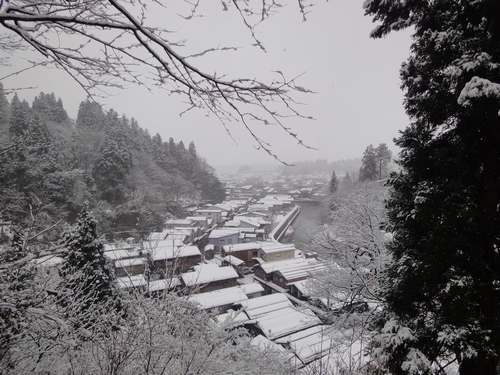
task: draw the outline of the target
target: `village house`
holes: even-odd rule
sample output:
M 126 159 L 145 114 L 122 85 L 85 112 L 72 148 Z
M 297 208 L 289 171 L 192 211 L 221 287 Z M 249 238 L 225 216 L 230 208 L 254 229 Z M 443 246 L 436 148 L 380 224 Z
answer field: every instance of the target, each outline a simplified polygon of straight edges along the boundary
M 276 242 L 266 241 L 264 242 L 251 242 L 232 245 L 226 245 L 222 247 L 222 256 L 233 256 L 244 261 L 247 267 L 251 267 L 255 265 L 259 259 L 268 262 L 272 262 L 280 260 L 293 259 L 296 255 L 296 247 L 292 244 L 283 244 Z
M 185 218 L 192 221 L 193 226 L 202 229 L 207 228 L 209 224 L 210 223 L 208 218 L 204 216 L 189 216 Z
M 308 328 L 280 338 L 275 341 L 294 353 L 300 361 L 300 366 L 301 368 L 314 361 L 323 357 L 331 352 L 332 340 L 329 327 L 322 325 L 316 325 L 316 326 Z
M 261 334 L 271 340 L 275 340 L 282 337 L 296 333 L 301 331 L 321 324 L 321 320 L 309 309 L 304 307 L 300 309 L 296 309 L 284 293 L 276 293 L 246 300 L 241 302 L 242 308 L 250 320 L 255 323 L 253 331 L 255 335 Z
M 192 267 L 192 271 L 184 273 L 181 276 L 182 285 L 186 294 L 191 294 L 202 293 L 235 286 L 237 285 L 237 280 L 239 277 L 236 271 L 231 267 L 220 267 L 216 264 L 211 263 L 207 264 L 202 264 Z
M 309 278 L 310 274 L 324 269 L 325 265 L 313 258 L 310 259 L 298 258 L 291 259 L 282 261 L 266 262 L 254 266 L 255 277 L 258 281 L 271 282 L 284 289 L 289 289 L 289 284 Z
M 260 297 L 264 295 L 265 294 L 265 290 L 264 289 L 260 283 L 254 283 L 243 284 L 239 286 L 248 298 L 249 299 Z
M 216 229 L 212 230 L 208 237 L 208 243 L 214 246 L 214 250 L 216 253 L 220 252 L 222 246 L 227 245 L 235 244 L 239 243 L 240 231 L 236 228 L 226 228 L 224 229 Z
M 141 273 L 142 274 L 130 275 L 122 277 L 117 277 L 117 282 L 119 287 L 125 289 L 129 289 L 127 290 L 133 289 L 143 291 L 146 284 L 146 281 L 143 274 Z
M 226 245 L 222 247 L 222 256 L 227 257 L 231 256 L 231 257 L 239 259 L 244 262 L 247 267 L 251 267 L 255 264 L 254 259 L 259 257 L 259 251 L 261 248 L 261 243 L 255 242 L 244 243 L 231 245 Z
M 242 301 L 248 300 L 248 297 L 240 287 L 235 286 L 207 292 L 195 294 L 185 297 L 195 304 L 199 305 L 200 309 L 208 311 L 216 309 L 218 312 L 223 313 L 232 308 L 238 307 Z
M 115 272 L 115 276 L 119 278 L 129 276 L 143 274 L 144 270 L 145 258 L 128 258 L 126 259 L 121 259 L 115 260 L 114 264 Z
M 201 253 L 198 247 L 185 245 L 181 243 L 165 240 L 149 244 L 150 246 L 145 248 L 145 251 L 151 259 L 155 268 L 165 276 L 177 275 L 185 272 L 192 267 L 200 263 L 202 259 Z
M 126 243 L 117 244 L 104 244 L 104 255 L 113 262 L 116 277 L 121 277 L 131 275 L 135 275 L 143 273 L 144 269 L 144 261 L 141 257 L 141 253 L 139 247 Z
M 183 228 L 191 228 L 193 225 L 193 220 L 186 218 L 184 219 L 167 219 L 165 223 L 166 229 Z
M 150 297 L 160 298 L 164 296 L 165 293 L 169 293 L 173 292 L 175 293 L 179 293 L 181 289 L 181 283 L 179 277 L 172 277 L 168 278 L 155 280 L 151 280 L 148 286 L 147 291 Z
M 200 217 L 201 216 L 206 217 L 212 220 L 212 222 L 216 223 L 220 223 L 222 220 L 222 210 L 220 209 L 196 209 L 198 210 L 194 211 L 194 216 L 196 216 Z

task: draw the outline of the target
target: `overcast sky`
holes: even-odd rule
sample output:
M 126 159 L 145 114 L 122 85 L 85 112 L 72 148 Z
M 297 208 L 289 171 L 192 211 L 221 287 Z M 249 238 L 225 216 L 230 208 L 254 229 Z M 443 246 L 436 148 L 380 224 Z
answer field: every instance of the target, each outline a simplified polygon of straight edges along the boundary
M 271 79 L 274 71 L 281 70 L 288 79 L 303 74 L 298 81 L 300 85 L 316 93 L 296 97 L 303 104 L 299 108 L 304 115 L 314 117 L 314 120 L 288 119 L 285 123 L 316 151 L 299 146 L 296 141 L 272 126 L 258 128 L 259 135 L 272 144 L 273 151 L 286 162 L 321 159 L 334 160 L 360 157 L 369 144 L 387 143 L 393 151 L 397 151 L 392 141 L 409 122 L 403 108 L 403 94 L 400 89 L 399 68 L 409 55 L 410 32 L 393 34 L 382 40 L 369 39 L 369 33 L 375 27 L 370 18 L 364 16 L 361 0 L 333 0 L 319 2 L 308 14 L 308 20 L 303 22 L 295 1 L 257 27 L 257 36 L 264 44 L 266 52 L 251 46 L 252 40 L 248 31 L 234 12 L 223 12 L 219 3 L 210 1 L 212 8 L 200 9 L 205 18 L 186 21 L 176 15 L 184 9 L 169 5 L 168 14 L 155 15 L 151 20 L 170 30 L 177 30 L 172 36 L 178 40 L 186 39 L 187 51 L 192 52 L 219 45 L 228 45 L 242 47 L 238 52 L 230 52 L 200 61 L 203 69 L 210 73 L 226 74 L 236 77 Z M 136 120 L 153 135 L 159 133 L 166 142 L 172 136 L 176 142 L 181 140 L 187 145 L 193 140 L 199 153 L 213 166 L 275 162 L 265 152 L 255 149 L 255 142 L 239 124 L 230 124 L 232 140 L 217 119 L 206 116 L 206 111 L 195 111 L 179 116 L 185 106 L 179 98 L 155 89 L 152 94 L 143 88 L 131 86 L 119 92 L 110 92 L 112 96 L 98 101 L 105 106 Z M 60 96 L 71 118 L 76 118 L 79 103 L 87 97 L 82 89 L 62 72 L 54 69 L 40 69 L 1 81 L 6 88 L 32 87 L 36 89 L 18 91 L 18 95 L 31 103 L 34 96 L 42 91 Z

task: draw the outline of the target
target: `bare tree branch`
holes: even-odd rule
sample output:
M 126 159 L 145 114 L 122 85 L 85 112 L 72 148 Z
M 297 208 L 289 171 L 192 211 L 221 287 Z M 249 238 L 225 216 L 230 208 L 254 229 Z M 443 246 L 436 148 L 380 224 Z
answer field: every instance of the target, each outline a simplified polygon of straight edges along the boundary
M 276 124 L 287 134 L 297 140 L 298 144 L 310 148 L 282 122 L 293 116 L 310 120 L 296 109 L 299 104 L 291 97 L 292 93 L 307 93 L 311 92 L 295 84 L 298 77 L 288 81 L 281 72 L 277 72 L 278 78 L 266 83 L 256 79 L 233 78 L 207 73 L 194 64 L 195 59 L 208 53 L 233 50 L 237 47 L 220 46 L 184 56 L 179 52 L 184 42 L 171 42 L 171 32 L 160 27 L 146 26 L 147 5 L 143 2 L 110 0 L 48 1 L 15 0 L 0 3 L 0 22 L 5 32 L 0 43 L 0 50 L 12 54 L 23 47 L 29 47 L 43 57 L 43 62 L 31 61 L 31 65 L 44 64 L 53 65 L 65 71 L 92 97 L 106 95 L 107 90 L 113 88 L 123 88 L 128 84 L 136 84 L 151 90 L 151 86 L 157 86 L 172 94 L 185 95 L 190 110 L 203 108 L 215 115 L 229 133 L 227 123 L 234 121 L 240 121 L 262 150 L 281 161 L 272 151 L 271 144 L 264 140 L 256 133 L 255 124 Z M 255 35 L 255 27 L 283 6 L 272 0 L 258 2 L 233 0 L 229 2 L 222 1 L 223 9 L 235 8 L 257 46 L 265 51 L 263 44 Z M 199 1 L 188 2 L 192 12 L 184 18 L 190 19 L 198 15 Z M 299 0 L 298 4 L 304 20 L 309 6 L 303 0 Z M 159 2 L 153 1 L 163 9 L 167 8 Z

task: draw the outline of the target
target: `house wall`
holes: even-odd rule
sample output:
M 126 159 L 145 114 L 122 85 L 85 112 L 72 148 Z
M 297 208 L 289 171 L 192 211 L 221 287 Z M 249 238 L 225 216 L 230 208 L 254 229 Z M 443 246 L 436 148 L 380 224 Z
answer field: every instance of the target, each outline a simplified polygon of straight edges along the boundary
M 257 248 L 255 249 L 251 249 L 239 251 L 232 252 L 230 255 L 235 257 L 245 262 L 246 267 L 253 267 L 254 263 L 253 258 L 258 257 L 259 255 L 259 249 Z M 224 257 L 228 255 L 229 255 L 229 254 L 224 251 L 222 251 L 222 256 Z
M 282 260 L 291 259 L 295 257 L 295 250 L 290 250 L 278 252 L 266 253 L 264 251 L 260 250 L 259 252 L 259 256 L 267 262 L 279 261 Z
M 272 281 L 272 274 L 266 274 L 264 270 L 259 266 L 255 266 L 254 269 L 255 276 L 256 276 L 261 279 L 267 281 Z
M 291 283 L 307 279 L 307 276 L 300 277 L 288 280 L 278 271 L 279 272 L 273 272 L 272 275 L 272 282 L 283 288 L 288 288 L 288 284 Z
M 239 233 L 235 233 L 230 235 L 222 237 L 216 238 L 210 238 L 208 239 L 208 243 L 214 245 L 214 249 L 216 252 L 220 252 L 222 247 L 222 246 L 226 245 L 237 244 L 239 240 Z
M 144 264 L 139 264 L 137 265 L 121 267 L 115 267 L 115 276 L 118 277 L 123 277 L 141 274 L 144 272 Z
M 180 257 L 172 259 L 166 259 L 157 260 L 153 262 L 154 266 L 161 270 L 165 275 L 179 275 L 188 271 L 192 267 L 198 264 L 202 261 L 201 255 L 195 255 L 191 256 L 185 257 Z
M 189 295 L 189 293 L 193 294 L 209 292 L 226 288 L 233 287 L 237 286 L 237 278 L 233 278 L 235 279 L 230 279 L 220 280 L 212 282 L 198 286 L 194 286 L 189 288 L 187 288 Z

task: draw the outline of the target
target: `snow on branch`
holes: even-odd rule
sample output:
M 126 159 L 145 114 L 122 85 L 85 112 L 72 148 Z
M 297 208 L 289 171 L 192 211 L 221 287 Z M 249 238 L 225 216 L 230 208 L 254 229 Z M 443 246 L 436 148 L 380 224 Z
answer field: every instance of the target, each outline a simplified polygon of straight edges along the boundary
M 196 108 L 207 110 L 218 118 L 226 129 L 229 122 L 238 121 L 248 130 L 260 148 L 279 160 L 278 156 L 272 153 L 271 145 L 254 132 L 254 124 L 275 124 L 300 144 L 308 148 L 283 122 L 285 118 L 294 117 L 306 118 L 295 108 L 300 104 L 293 99 L 292 93 L 309 93 L 306 89 L 296 85 L 296 78 L 288 79 L 278 71 L 277 78 L 268 82 L 245 78 L 230 79 L 216 73 L 209 74 L 193 63 L 195 57 L 216 51 L 227 51 L 230 47 L 218 47 L 187 56 L 180 55 L 179 51 L 183 43 L 171 41 L 171 32 L 163 28 L 147 26 L 146 4 L 134 1 L 98 0 L 87 0 L 62 2 L 54 0 L 42 1 L 15 0 L 0 3 L 0 21 L 5 31 L 2 36 L 1 50 L 13 54 L 22 46 L 28 46 L 43 56 L 44 62 L 64 70 L 92 97 L 105 96 L 108 89 L 123 88 L 128 84 L 134 84 L 150 89 L 155 86 L 164 89 L 170 94 L 179 94 L 187 99 L 188 111 Z M 255 27 L 281 6 L 275 2 L 262 1 L 259 7 L 251 7 L 247 2 L 233 1 L 222 5 L 233 5 L 239 13 L 245 26 L 249 29 L 256 45 L 263 48 L 262 43 L 255 36 Z M 299 0 L 299 8 L 305 17 L 307 7 L 304 1 Z M 192 6 L 192 16 L 197 13 L 198 4 L 196 1 Z M 258 22 L 249 21 L 257 14 L 261 15 Z M 166 10 L 166 7 L 155 0 L 154 4 Z M 29 62 L 33 65 L 39 64 L 38 60 Z
M 465 107 L 471 105 L 473 100 L 482 97 L 489 97 L 500 98 L 500 84 L 492 82 L 487 79 L 482 78 L 475 76 L 464 86 L 457 100 L 458 104 Z

